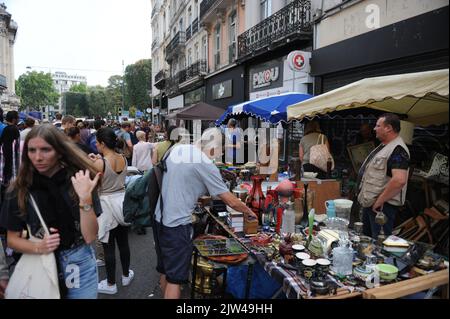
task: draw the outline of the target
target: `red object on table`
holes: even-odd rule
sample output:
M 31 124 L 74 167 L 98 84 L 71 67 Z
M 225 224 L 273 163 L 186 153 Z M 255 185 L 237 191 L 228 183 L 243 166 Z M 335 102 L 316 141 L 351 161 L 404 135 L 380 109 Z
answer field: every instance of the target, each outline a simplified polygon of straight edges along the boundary
M 258 217 L 258 220 L 260 224 L 261 222 L 261 217 L 262 213 L 261 212 L 264 207 L 264 202 L 265 198 L 264 194 L 262 190 L 262 181 L 265 179 L 261 176 L 252 176 L 251 178 L 253 182 L 253 186 L 249 195 L 247 198 L 247 204 Z

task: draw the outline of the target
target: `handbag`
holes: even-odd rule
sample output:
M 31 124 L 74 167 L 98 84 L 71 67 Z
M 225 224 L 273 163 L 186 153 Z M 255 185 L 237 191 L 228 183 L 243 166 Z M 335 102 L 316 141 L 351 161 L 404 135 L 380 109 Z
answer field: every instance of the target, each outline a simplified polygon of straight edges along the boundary
M 327 146 L 324 141 L 324 135 L 320 133 L 317 142 L 317 144 L 311 147 L 310 150 L 310 163 L 325 172 L 327 172 L 327 162 L 329 158 L 331 158 L 332 164 L 331 170 L 332 169 L 333 171 L 334 167 L 334 160 Z
M 5 294 L 5 299 L 60 299 L 60 294 L 58 280 L 57 263 L 53 252 L 49 254 L 30 254 L 24 253 L 18 262 L 8 284 Z M 42 217 L 38 207 L 34 199 L 30 193 L 30 199 L 33 207 L 37 214 L 46 234 L 49 235 L 49 231 Z M 30 236 L 30 241 L 35 242 L 39 240 L 32 236 L 29 226 L 27 226 Z

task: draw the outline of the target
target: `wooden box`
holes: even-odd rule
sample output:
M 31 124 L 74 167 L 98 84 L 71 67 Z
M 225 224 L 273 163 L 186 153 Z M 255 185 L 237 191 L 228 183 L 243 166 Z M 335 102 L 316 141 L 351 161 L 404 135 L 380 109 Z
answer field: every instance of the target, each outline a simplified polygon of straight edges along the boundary
M 309 209 L 314 208 L 316 214 L 326 214 L 325 201 L 329 200 L 341 198 L 341 185 L 340 181 L 336 180 L 328 180 L 310 179 L 307 180 L 297 181 L 297 187 L 302 189 L 304 188 L 303 184 L 307 181 L 308 185 L 308 193 L 310 190 L 315 192 L 313 203 L 313 207 L 309 207 Z

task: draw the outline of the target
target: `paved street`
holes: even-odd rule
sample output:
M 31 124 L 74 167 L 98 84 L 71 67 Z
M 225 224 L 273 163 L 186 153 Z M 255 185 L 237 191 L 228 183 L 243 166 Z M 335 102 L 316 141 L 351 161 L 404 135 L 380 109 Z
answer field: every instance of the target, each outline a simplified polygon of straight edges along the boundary
M 162 293 L 158 285 L 159 275 L 155 270 L 156 262 L 156 253 L 155 253 L 153 236 L 151 228 L 147 228 L 147 235 L 136 235 L 133 231 L 129 231 L 129 242 L 131 254 L 131 264 L 130 268 L 135 272 L 135 277 L 131 284 L 127 287 L 122 287 L 121 282 L 121 276 L 122 270 L 118 251 L 116 248 L 116 276 L 118 291 L 117 295 L 112 295 L 98 294 L 99 299 L 158 299 L 162 298 Z M 102 280 L 106 278 L 105 267 L 99 267 L 99 279 Z M 189 298 L 189 288 L 186 284 L 182 291 L 182 298 Z

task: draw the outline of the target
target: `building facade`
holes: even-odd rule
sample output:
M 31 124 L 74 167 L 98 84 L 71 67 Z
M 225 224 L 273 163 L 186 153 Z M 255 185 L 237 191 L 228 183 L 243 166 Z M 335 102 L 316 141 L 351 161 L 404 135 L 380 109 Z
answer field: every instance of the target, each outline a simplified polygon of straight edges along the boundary
M 168 1 L 154 0 L 152 14 L 152 30 L 153 34 L 152 51 L 152 69 L 154 84 L 152 89 L 153 97 L 153 112 L 157 119 L 162 120 L 168 113 L 204 100 L 205 93 L 204 78 L 207 72 L 207 53 L 208 53 L 206 32 L 201 26 L 199 20 L 199 0 L 188 0 Z
M 56 72 L 51 74 L 54 86 L 57 91 L 60 95 L 57 107 L 50 106 L 46 107 L 42 110 L 46 117 L 47 118 L 54 116 L 54 112 L 65 113 L 65 111 L 63 108 L 63 94 L 69 91 L 72 86 L 76 85 L 83 84 L 87 85 L 87 79 L 85 76 L 68 74 L 65 72 Z
M 320 94 L 359 80 L 369 77 L 416 72 L 448 68 L 448 22 L 449 16 L 447 0 L 434 0 L 430 1 L 410 0 L 399 1 L 393 0 L 353 0 L 349 1 L 322 2 L 324 7 L 316 6 L 314 50 L 312 54 L 312 60 L 311 71 L 315 78 L 315 94 Z
M 14 47 L 18 26 L 16 22 L 12 19 L 12 15 L 6 11 L 6 7 L 4 4 L 0 4 L 0 104 L 3 109 L 10 109 L 17 110 L 21 100 L 16 96 L 15 91 L 14 60 Z

